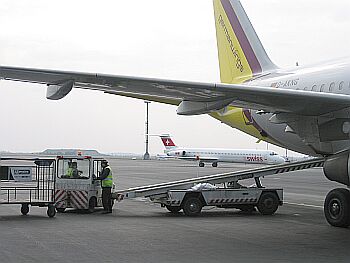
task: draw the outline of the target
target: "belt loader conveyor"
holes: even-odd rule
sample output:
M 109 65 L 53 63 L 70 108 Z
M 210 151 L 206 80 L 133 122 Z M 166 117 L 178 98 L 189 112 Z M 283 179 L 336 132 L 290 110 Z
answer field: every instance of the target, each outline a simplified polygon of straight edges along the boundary
M 260 182 L 260 177 L 307 169 L 317 167 L 322 167 L 324 163 L 324 158 L 309 159 L 311 160 L 268 166 L 240 171 L 218 174 L 181 180 L 170 182 L 132 188 L 118 191 L 112 197 L 116 199 L 125 199 L 141 197 L 148 197 L 153 201 L 162 205 L 172 212 L 178 212 L 183 208 L 185 215 L 194 215 L 199 214 L 203 206 L 215 206 L 225 208 L 237 208 L 246 211 L 254 211 L 255 205 L 262 214 L 273 214 L 283 202 L 283 190 L 279 189 L 263 188 Z M 194 190 L 189 189 L 198 183 L 208 183 L 214 185 L 228 183 L 229 187 L 212 189 Z M 237 181 L 255 178 L 256 187 L 252 188 L 243 188 Z

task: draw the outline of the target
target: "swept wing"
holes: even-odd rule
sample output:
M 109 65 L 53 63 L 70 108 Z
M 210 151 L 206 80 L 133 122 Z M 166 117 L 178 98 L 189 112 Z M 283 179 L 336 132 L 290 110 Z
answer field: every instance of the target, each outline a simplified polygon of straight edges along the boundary
M 179 105 L 178 114 L 190 115 L 207 113 L 213 110 L 218 110 L 228 105 L 234 105 L 238 107 L 244 107 L 269 112 L 278 113 L 282 112 L 291 113 L 303 116 L 317 116 L 345 108 L 350 105 L 350 96 L 346 95 L 274 88 L 270 87 L 250 86 L 243 84 L 222 84 L 169 80 L 111 75 L 50 70 L 10 67 L 0 67 L 0 79 L 45 84 L 48 86 L 47 98 L 52 99 L 60 99 L 67 95 L 72 88 L 77 88 L 97 90 L 112 94 L 136 98 L 145 99 L 168 104 Z

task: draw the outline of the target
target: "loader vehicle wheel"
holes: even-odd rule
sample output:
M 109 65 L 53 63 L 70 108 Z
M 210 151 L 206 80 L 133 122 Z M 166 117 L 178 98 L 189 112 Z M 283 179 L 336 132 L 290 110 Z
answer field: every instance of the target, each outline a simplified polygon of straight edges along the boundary
M 172 213 L 178 213 L 182 208 L 179 206 L 166 206 L 167 210 L 171 212 Z
M 89 205 L 88 210 L 89 213 L 93 213 L 95 209 L 96 205 L 97 207 L 97 202 L 96 198 L 92 197 L 91 197 L 89 201 Z
M 203 206 L 201 200 L 197 197 L 190 197 L 186 199 L 183 206 L 183 210 L 185 214 L 185 215 L 190 216 L 196 216 L 200 214 L 202 207 Z
M 347 228 L 350 224 L 350 191 L 346 189 L 342 188 L 338 188 L 329 192 L 326 197 L 324 204 L 324 212 L 326 219 L 330 225 L 337 227 L 342 227 Z
M 29 205 L 27 204 L 22 204 L 21 208 L 21 212 L 23 215 L 27 215 L 29 212 Z
M 202 162 L 200 162 L 199 165 L 199 167 L 204 167 L 206 165 Z
M 275 213 L 277 211 L 279 203 L 279 200 L 276 194 L 277 193 L 269 192 L 263 192 L 260 197 L 257 207 L 259 211 L 262 215 L 271 215 Z
M 59 213 L 64 213 L 64 212 L 66 208 L 56 208 L 56 211 Z
M 212 167 L 217 167 L 218 165 L 218 163 L 217 162 L 213 162 L 212 165 Z
M 56 210 L 54 206 L 53 205 L 49 205 L 47 211 L 47 215 L 51 218 L 55 216 L 56 212 Z

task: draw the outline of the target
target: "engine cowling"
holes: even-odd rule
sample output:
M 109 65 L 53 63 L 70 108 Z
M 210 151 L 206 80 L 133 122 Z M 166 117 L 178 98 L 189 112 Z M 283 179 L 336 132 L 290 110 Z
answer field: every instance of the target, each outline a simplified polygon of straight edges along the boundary
M 328 157 L 326 160 L 323 167 L 324 173 L 327 178 L 332 181 L 334 181 L 350 186 L 350 152 L 338 154 Z
M 46 98 L 52 100 L 58 100 L 63 98 L 71 91 L 74 86 L 74 82 L 72 79 L 61 84 L 49 85 L 48 84 Z

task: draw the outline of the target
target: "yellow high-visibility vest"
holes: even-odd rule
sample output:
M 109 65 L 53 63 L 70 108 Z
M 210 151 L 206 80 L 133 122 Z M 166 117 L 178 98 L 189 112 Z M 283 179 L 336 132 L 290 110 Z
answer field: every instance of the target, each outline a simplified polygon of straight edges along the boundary
M 108 169 L 109 171 L 109 172 L 108 176 L 104 179 L 102 181 L 102 187 L 111 187 L 113 186 L 113 182 L 112 171 L 110 167 L 108 166 L 107 166 L 103 169 Z
M 68 177 L 73 177 L 73 168 L 69 167 L 67 170 L 66 175 Z

